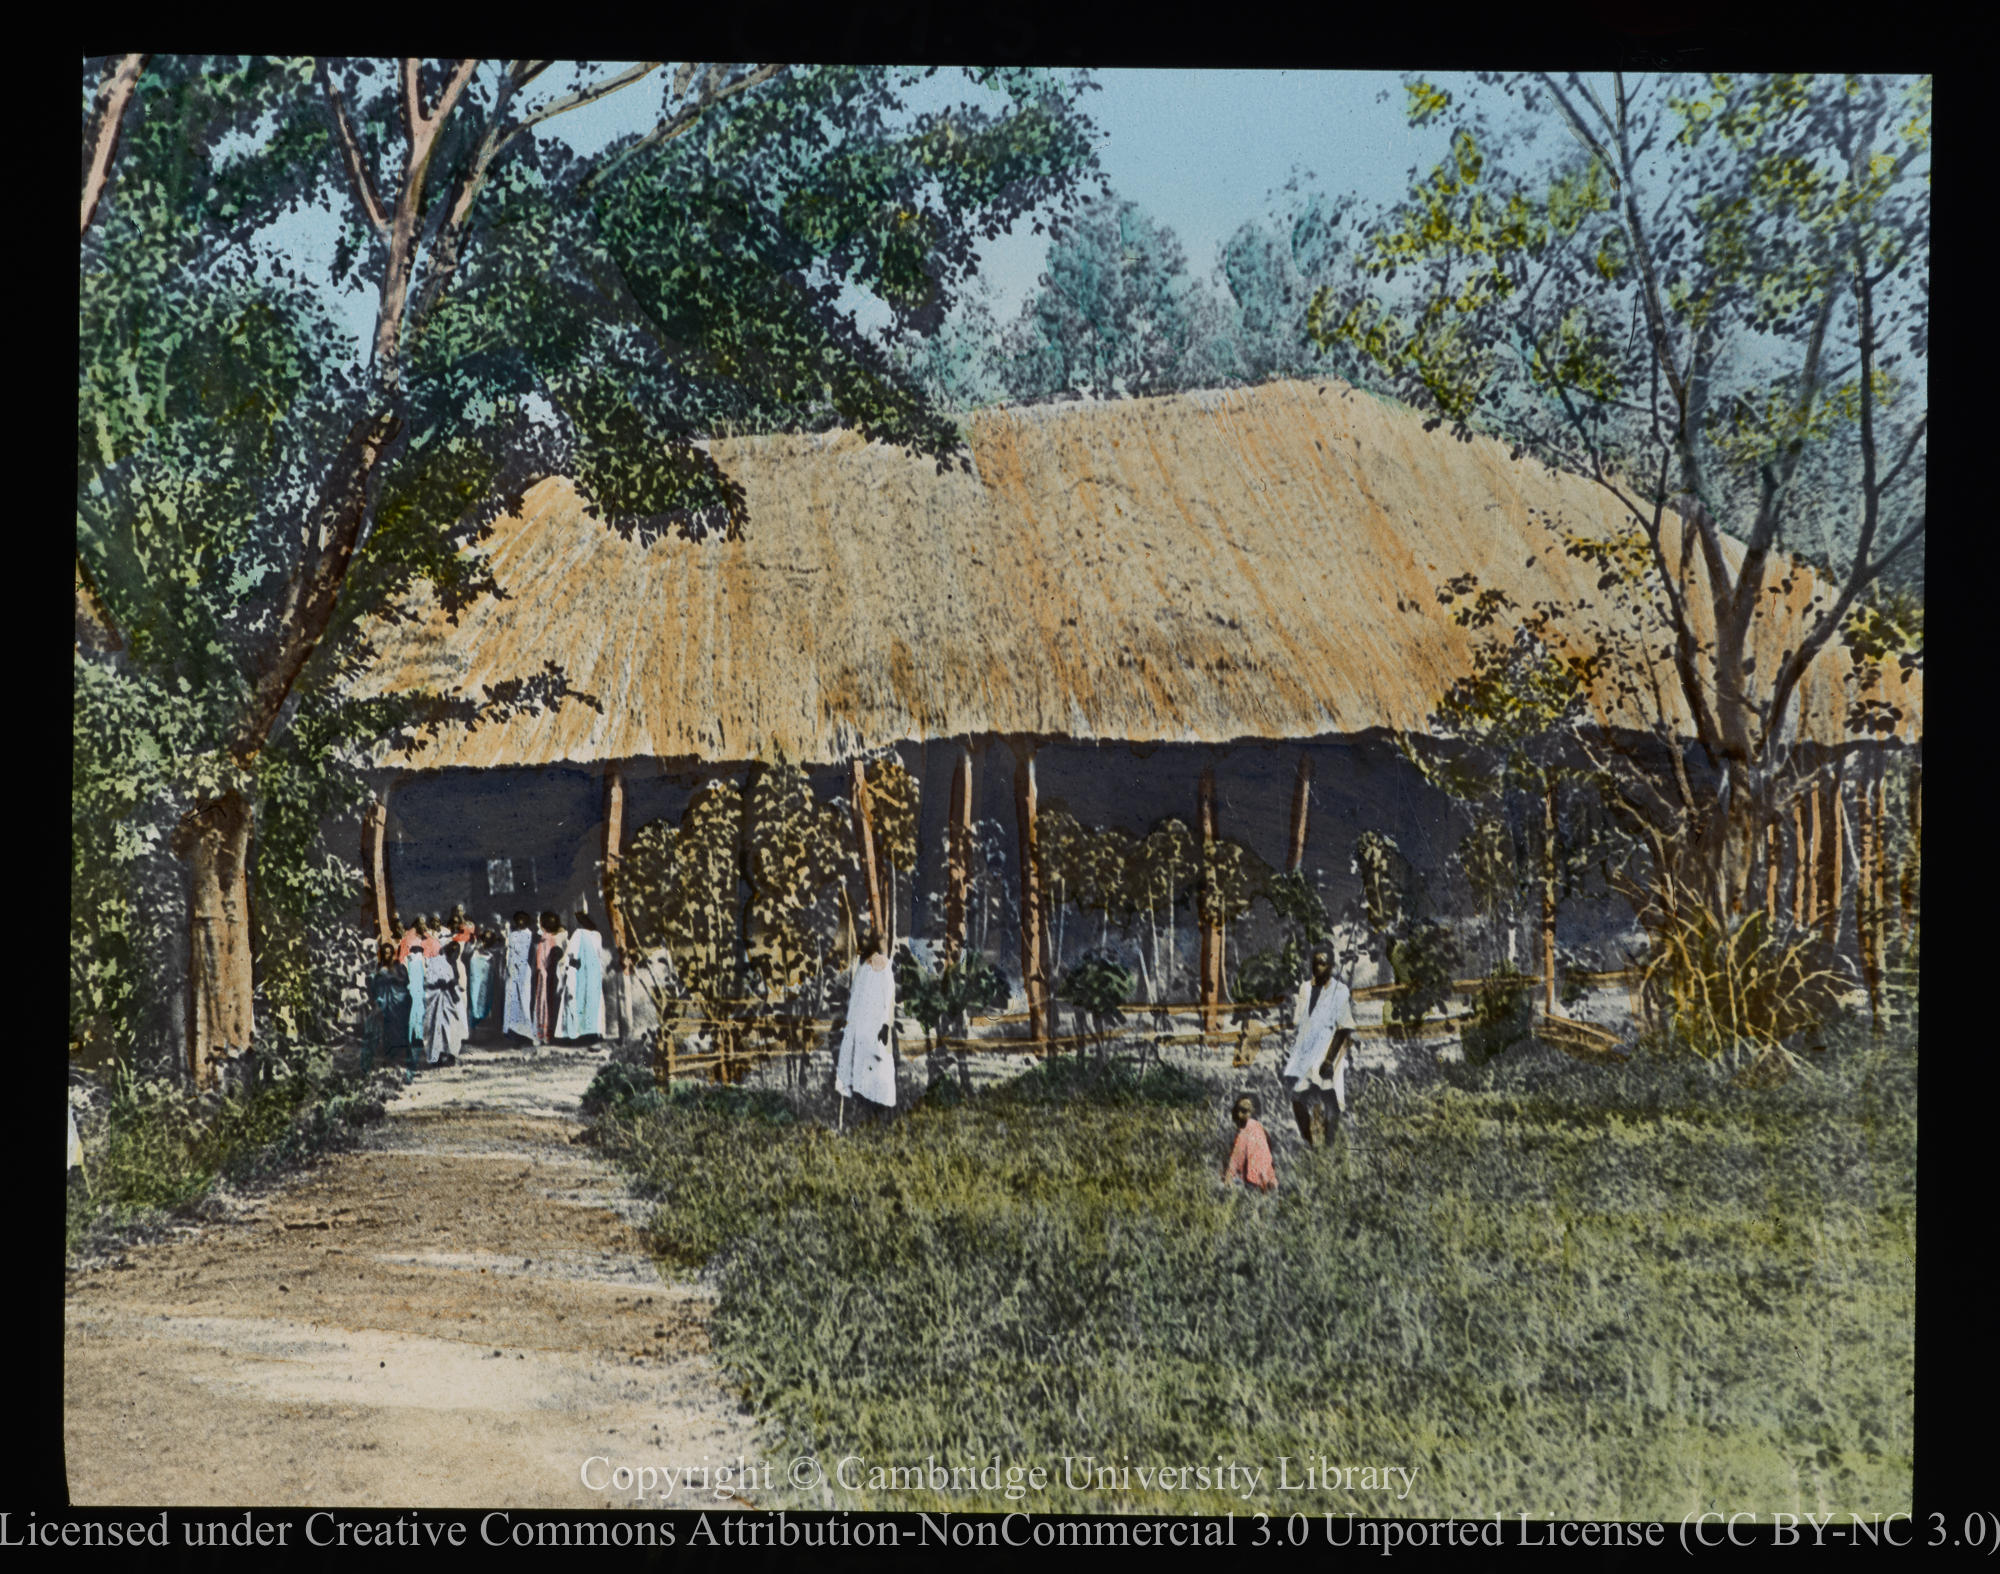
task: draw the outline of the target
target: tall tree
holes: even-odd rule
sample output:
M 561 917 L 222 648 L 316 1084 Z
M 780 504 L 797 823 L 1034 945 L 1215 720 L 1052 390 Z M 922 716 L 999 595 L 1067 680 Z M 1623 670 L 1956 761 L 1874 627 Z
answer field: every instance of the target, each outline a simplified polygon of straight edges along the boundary
M 1558 543 L 1598 562 L 1619 618 L 1569 617 L 1570 649 L 1603 671 L 1619 668 L 1598 636 L 1612 625 L 1659 630 L 1624 670 L 1641 689 L 1652 672 L 1686 716 L 1716 787 L 1702 792 L 1679 767 L 1625 774 L 1625 805 L 1669 856 L 1660 878 L 1691 885 L 1723 917 L 1744 903 L 1764 833 L 1818 762 L 1797 746 L 1800 683 L 1833 650 L 1887 577 L 1918 572 L 1926 515 L 1930 81 L 1841 77 L 1732 78 L 1640 84 L 1614 73 L 1604 91 L 1580 76 L 1485 77 L 1467 104 L 1422 81 L 1409 84 L 1412 120 L 1456 116 L 1451 156 L 1402 205 L 1364 228 L 1360 284 L 1317 294 L 1308 325 L 1317 343 L 1350 345 L 1402 394 L 1460 428 L 1481 428 L 1604 487 L 1626 510 L 1628 535 Z M 1801 560 L 1816 570 L 1823 593 L 1782 655 L 1759 665 L 1752 634 Z M 1858 707 L 1850 727 L 1876 730 L 1896 719 L 1882 705 Z M 1517 104 L 1497 129 L 1480 101 L 1498 91 Z
M 1039 289 L 1002 336 L 1005 388 L 1018 399 L 1076 392 L 1100 399 L 1165 393 L 1240 378 L 1242 369 L 1222 303 L 1190 273 L 1180 240 L 1137 203 L 1107 195 L 1088 203 L 1051 246 Z
M 200 696 L 206 735 L 183 777 L 190 803 L 176 841 L 191 870 L 188 1060 L 201 1079 L 248 1045 L 253 1023 L 250 903 L 273 751 L 312 708 L 338 713 L 342 678 L 370 659 L 364 620 L 422 590 L 454 608 L 490 589 L 475 543 L 505 501 L 541 475 L 566 472 L 614 528 L 690 536 L 746 529 L 742 491 L 708 459 L 701 439 L 723 432 L 840 424 L 945 460 L 958 441 L 950 422 L 893 370 L 836 303 L 846 286 L 872 293 L 916 331 L 936 326 L 975 259 L 975 243 L 1031 211 L 1064 204 L 1092 157 L 1074 80 L 1028 70 L 974 73 L 988 101 L 916 116 L 907 107 L 914 74 L 740 64 L 555 68 L 552 62 L 152 59 L 135 72 L 93 211 L 86 161 L 78 545 L 80 615 L 86 582 L 137 667 Z M 332 268 L 308 279 L 268 262 L 264 234 L 289 211 L 333 206 L 345 226 Z M 562 114 L 635 91 L 659 96 L 650 126 L 584 158 L 546 132 Z M 373 302 L 373 327 L 359 357 L 343 353 L 326 301 L 357 287 Z M 457 697 L 463 721 L 486 705 L 558 702 L 565 687 L 557 671 L 517 695 Z M 95 61 L 86 82 L 117 74 Z

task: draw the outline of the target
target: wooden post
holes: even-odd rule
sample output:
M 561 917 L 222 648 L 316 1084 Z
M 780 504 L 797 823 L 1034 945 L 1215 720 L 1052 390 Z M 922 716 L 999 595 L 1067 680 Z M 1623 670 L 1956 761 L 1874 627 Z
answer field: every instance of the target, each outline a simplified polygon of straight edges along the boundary
M 1910 775 L 1910 813 L 1911 847 L 1900 873 L 1899 897 L 1906 929 L 1915 935 L 1919 898 L 1921 835 L 1921 766 L 1913 764 Z
M 1812 844 L 1806 840 L 1806 801 L 1802 795 L 1792 797 L 1792 928 L 1807 928 L 1806 905 L 1812 889 Z
M 860 843 L 869 907 L 870 922 L 876 932 L 886 936 L 888 931 L 884 915 L 880 875 L 876 857 L 865 765 L 858 757 L 850 763 L 857 839 Z
M 622 771 L 616 762 L 608 762 L 605 766 L 602 865 L 602 891 L 607 923 L 607 941 L 618 954 L 621 971 L 629 972 L 632 966 L 631 939 L 627 929 L 619 887 L 624 837 L 625 786 Z
M 1197 914 L 1200 944 L 1199 961 L 1199 1000 L 1204 1034 L 1218 1031 L 1222 998 L 1223 942 L 1221 921 L 1205 910 Z M 1214 771 L 1212 764 L 1204 767 L 1199 783 L 1197 820 L 1205 875 L 1213 866 L 1213 845 L 1218 835 Z
M 1556 835 L 1556 789 L 1552 779 L 1546 786 L 1544 798 L 1543 894 L 1541 958 L 1544 982 L 1545 1014 L 1554 1016 L 1557 1000 L 1555 954 L 1557 892 L 1556 869 L 1557 858 Z
M 1875 903 L 1875 871 L 1879 833 L 1875 813 L 1875 787 L 1871 762 L 1863 761 L 1857 784 L 1857 879 L 1855 898 L 1855 921 L 1858 955 L 1870 1006 L 1871 1023 L 1880 1030 L 1880 977 L 1877 945 L 1879 924 Z
M 1049 1007 L 1049 982 L 1044 962 L 1046 951 L 1037 822 L 1037 796 L 1033 742 L 1016 742 L 1015 799 L 1020 877 L 1021 962 L 1031 1040 L 1041 1044 L 1049 1036 L 1046 1020 Z
M 945 953 L 946 966 L 955 965 L 964 950 L 967 928 L 967 906 L 970 862 L 973 837 L 972 795 L 972 758 L 969 746 L 961 744 L 953 771 L 948 832 L 948 860 Z
M 1765 893 L 1764 910 L 1768 924 L 1775 924 L 1779 914 L 1780 888 L 1780 871 L 1782 859 L 1782 837 L 1779 819 L 1774 813 L 1767 822 L 1765 840 Z
M 1837 944 L 1840 931 L 1844 882 L 1842 836 L 1844 816 L 1842 797 L 1844 767 L 1837 763 L 1832 776 L 1815 797 L 1818 823 L 1818 886 L 1817 897 L 1818 917 L 1823 938 L 1829 944 Z
M 363 815 L 362 860 L 367 902 L 377 942 L 398 940 L 394 925 L 395 912 L 389 876 L 386 848 L 387 808 L 387 788 L 367 805 Z
M 1292 804 L 1290 841 L 1287 868 L 1288 872 L 1296 872 L 1302 867 L 1306 844 L 1310 792 L 1314 774 L 1314 766 L 1310 754 L 1302 751 L 1299 758 Z

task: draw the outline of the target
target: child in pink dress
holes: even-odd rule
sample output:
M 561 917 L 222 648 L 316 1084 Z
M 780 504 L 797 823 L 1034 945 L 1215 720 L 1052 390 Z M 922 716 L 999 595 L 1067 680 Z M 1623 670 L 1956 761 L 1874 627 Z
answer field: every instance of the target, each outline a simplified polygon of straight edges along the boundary
M 1267 1134 L 1257 1119 L 1258 1102 L 1254 1094 L 1244 1093 L 1235 1102 L 1232 1113 L 1238 1132 L 1222 1182 L 1224 1186 L 1238 1181 L 1267 1193 L 1275 1187 L 1276 1179 Z

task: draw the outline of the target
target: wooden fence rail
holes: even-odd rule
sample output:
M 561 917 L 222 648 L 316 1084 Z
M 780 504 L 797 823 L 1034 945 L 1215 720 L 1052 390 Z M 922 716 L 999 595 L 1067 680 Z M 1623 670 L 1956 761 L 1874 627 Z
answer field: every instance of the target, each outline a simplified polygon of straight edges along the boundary
M 1233 1049 L 1232 1064 L 1238 1068 L 1252 1063 L 1263 1039 L 1284 1029 L 1252 1018 L 1229 1030 L 1170 1032 L 1158 1022 L 1146 1027 L 1144 1020 L 1199 1014 L 1214 1007 L 1190 1003 L 1135 1003 L 1127 1009 L 1128 1024 L 1120 1029 L 1037 1038 L 966 1038 L 896 1033 L 897 1050 L 903 1059 L 917 1059 L 937 1049 L 956 1054 L 1042 1055 L 1122 1039 L 1133 1039 L 1155 1047 L 1192 1043 Z M 655 1060 L 669 1078 L 681 1070 L 745 1068 L 774 1058 L 811 1054 L 845 1019 L 795 1016 L 716 1017 L 682 1015 L 660 1025 L 664 1056 L 656 1051 Z M 1385 1021 L 1357 1024 L 1356 1038 L 1408 1040 L 1444 1031 L 1455 1035 L 1474 1013 L 1443 1010 L 1414 1024 Z M 1635 983 L 1642 975 L 1637 968 L 1595 973 L 1572 970 L 1570 979 L 1593 984 Z M 995 1026 L 1030 1021 L 1030 1012 L 1009 1012 L 966 1017 L 969 1026 Z M 1290 999 L 1225 1003 L 1220 1009 L 1231 1012 L 1269 1011 L 1291 1005 Z M 1386 1000 L 1406 991 L 1408 985 L 1370 986 L 1353 992 L 1358 1001 Z M 717 1041 L 714 1050 L 676 1051 L 676 1037 L 712 1033 Z M 1453 980 L 1452 992 L 1469 995 L 1491 985 L 1491 979 Z M 1540 976 L 1524 974 L 1506 981 L 1524 990 L 1540 985 Z M 765 1001 L 714 1001 L 703 1004 L 769 1004 Z M 774 1031 L 793 1042 L 774 1041 L 764 1035 Z

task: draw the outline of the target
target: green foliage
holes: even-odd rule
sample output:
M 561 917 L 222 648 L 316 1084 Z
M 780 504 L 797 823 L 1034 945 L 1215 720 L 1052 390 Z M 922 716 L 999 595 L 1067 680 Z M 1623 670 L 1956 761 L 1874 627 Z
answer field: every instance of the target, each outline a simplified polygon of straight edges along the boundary
M 1467 1065 L 1479 1066 L 1530 1040 L 1534 1002 L 1532 981 L 1504 957 L 1495 964 L 1470 1002 L 1470 1019 L 1460 1034 Z
M 1262 1199 L 1215 1185 L 1233 1134 L 1222 1117 L 1236 1083 L 1202 1088 L 1190 1104 L 1075 1098 L 1082 1087 L 1123 1093 L 1132 1068 L 1057 1057 L 1003 1089 L 846 1137 L 810 1124 L 755 1131 L 708 1109 L 678 1107 L 631 1126 L 622 1157 L 659 1201 L 651 1238 L 662 1260 L 716 1275 L 715 1353 L 768 1428 L 767 1449 L 829 1458 L 1059 1461 L 1080 1447 L 1116 1459 L 1335 1457 L 1426 1461 L 1407 1496 L 1381 1494 L 1382 1513 L 1475 1519 L 1502 1501 L 1534 1515 L 1670 1521 L 1685 1511 L 1689 1459 L 1723 1501 L 1784 1501 L 1796 1475 L 1863 1513 L 1907 1510 L 1911 1482 L 1916 1141 L 1914 1044 L 1858 1033 L 1830 1042 L 1827 1075 L 1768 1091 L 1736 1091 L 1700 1063 L 1584 1067 L 1531 1049 L 1421 1085 L 1371 1082 L 1346 1156 L 1310 1158 L 1273 1122 L 1278 1191 Z M 1291 1512 L 1283 1494 L 1161 1493 L 1141 1483 L 1072 1492 L 1058 1471 L 1037 1512 Z M 835 1506 L 971 1512 L 1021 1508 L 1003 1495 L 862 1492 Z
M 1092 1018 L 1095 1029 L 1100 1032 L 1123 1023 L 1125 1018 L 1121 1007 L 1130 1001 L 1136 981 L 1133 974 L 1113 957 L 1101 952 L 1089 951 L 1076 965 L 1065 972 L 1058 985 L 1057 998 L 1082 1010 Z
M 1361 880 L 1365 918 L 1369 929 L 1379 936 L 1388 934 L 1403 922 L 1412 892 L 1414 872 L 1391 838 L 1375 831 L 1364 831 L 1356 840 L 1351 867 Z
M 1451 995 L 1454 976 L 1463 959 L 1456 938 L 1446 925 L 1428 919 L 1408 924 L 1389 943 L 1389 958 L 1398 990 L 1387 1006 L 1391 1020 L 1415 1026 L 1431 1011 L 1443 1008 Z
M 621 888 L 640 947 L 666 947 L 671 955 L 676 976 L 684 993 L 697 997 L 732 997 L 738 988 L 742 903 L 740 891 L 742 848 L 743 793 L 733 781 L 712 778 L 694 792 L 677 829 L 655 821 L 635 834 L 631 854 L 621 868 Z
M 93 1211 L 113 1228 L 151 1211 L 185 1208 L 207 1194 L 220 1179 L 242 1182 L 308 1163 L 320 1153 L 352 1144 L 356 1128 L 381 1120 L 385 1109 L 380 1094 L 360 1077 L 333 1074 L 319 1056 L 319 1069 L 285 1068 L 243 1096 L 192 1096 L 175 1081 L 138 1075 L 125 1066 L 114 1069 L 102 1136 L 86 1143 L 85 1158 Z M 73 1219 L 72 1250 L 83 1225 Z
M 1263 1002 L 1283 999 L 1295 988 L 1309 967 L 1309 952 L 1299 944 L 1298 936 L 1290 936 L 1281 948 L 1262 948 L 1242 960 L 1235 970 L 1230 982 L 1231 1000 L 1240 1003 Z
M 1816 935 L 1788 935 L 1763 912 L 1751 912 L 1725 926 L 1704 906 L 1684 906 L 1655 934 L 1642 985 L 1659 1045 L 1739 1068 L 1761 1058 L 1769 1071 L 1794 1069 L 1801 1063 L 1788 1044 L 1803 1035 L 1816 1035 L 1842 1011 L 1842 997 L 1853 984 L 1851 973 Z
M 1208 386 L 1243 373 L 1221 304 L 1190 277 L 1180 241 L 1136 203 L 1107 196 L 1087 205 L 1050 247 L 1041 286 L 1004 337 L 1005 387 L 1017 399 L 1076 392 L 1099 398 L 1130 397 Z
M 1063 209 L 1094 156 L 1073 73 L 972 72 L 966 103 L 918 117 L 904 97 L 917 78 L 876 68 L 786 68 L 752 84 L 733 66 L 678 72 L 661 108 L 673 135 L 627 136 L 589 160 L 525 123 L 561 94 L 500 62 L 478 62 L 410 196 L 427 221 L 415 266 L 399 275 L 338 148 L 330 102 L 346 106 L 365 179 L 392 206 L 408 170 L 399 71 L 369 62 L 154 56 L 138 80 L 104 200 L 81 245 L 77 558 L 124 649 L 78 659 L 78 728 L 100 723 L 77 765 L 71 1035 L 129 1050 L 151 1017 L 175 922 L 155 844 L 189 807 L 232 789 L 255 805 L 255 947 L 261 1003 L 292 1033 L 326 1029 L 336 1005 L 317 982 L 345 971 L 333 924 L 359 888 L 354 867 L 319 838 L 319 825 L 360 801 L 358 766 L 414 734 L 572 702 L 598 705 L 553 665 L 537 679 L 358 706 L 345 696 L 372 659 L 367 619 L 461 609 L 493 587 L 478 541 L 530 482 L 566 472 L 614 529 L 691 537 L 749 530 L 741 489 L 708 458 L 707 437 L 841 424 L 942 460 L 960 445 L 956 427 L 888 363 L 839 302 L 846 286 L 876 295 L 918 337 L 934 329 L 976 262 L 974 243 L 1031 210 Z M 256 238 L 287 213 L 327 204 L 347 220 L 331 269 L 295 274 L 261 265 Z M 779 871 L 752 937 L 757 975 L 774 984 L 797 978 L 801 916 Z M 386 337 L 361 347 L 337 325 L 339 300 L 354 288 L 384 302 Z M 681 911 L 705 983 L 734 973 L 715 932 Z M 282 709 L 252 689 L 301 663 Z M 441 68 L 423 65 L 421 94 L 439 103 Z M 363 459 L 366 433 L 391 435 L 378 460 Z
M 613 1060 L 600 1069 L 579 1101 L 579 1109 L 587 1120 L 608 1113 L 624 1117 L 654 1112 L 664 1107 L 666 1102 L 650 1068 Z
M 775 764 L 753 767 L 745 791 L 743 864 L 750 889 L 746 917 L 747 959 L 767 998 L 782 998 L 821 967 L 836 932 L 826 897 L 859 863 L 859 851 L 849 818 L 831 805 L 818 804 L 802 769 L 781 759 Z M 657 879 L 648 865 L 648 879 Z

